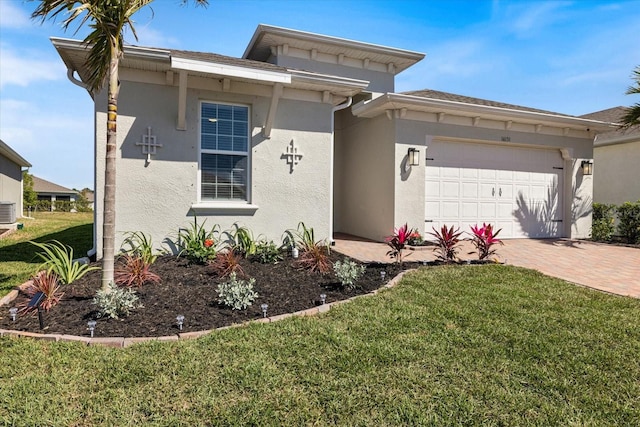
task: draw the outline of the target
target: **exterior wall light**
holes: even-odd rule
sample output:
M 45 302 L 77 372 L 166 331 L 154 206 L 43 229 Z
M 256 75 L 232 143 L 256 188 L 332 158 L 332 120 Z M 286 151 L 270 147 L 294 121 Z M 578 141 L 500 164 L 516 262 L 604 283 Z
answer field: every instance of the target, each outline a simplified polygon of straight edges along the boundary
M 587 160 L 583 160 L 581 163 L 581 164 L 583 175 L 592 175 L 593 173 L 593 161 Z
M 419 150 L 415 148 L 411 147 L 413 148 L 409 148 L 407 153 L 409 166 L 418 166 L 419 164 Z

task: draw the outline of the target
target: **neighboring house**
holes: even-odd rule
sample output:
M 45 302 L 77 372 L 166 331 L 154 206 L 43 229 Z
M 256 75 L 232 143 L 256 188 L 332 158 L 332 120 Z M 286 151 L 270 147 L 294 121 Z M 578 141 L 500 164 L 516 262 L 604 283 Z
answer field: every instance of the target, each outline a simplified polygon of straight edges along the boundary
M 0 223 L 12 223 L 15 219 L 23 217 L 23 188 L 22 173 L 23 169 L 33 166 L 4 142 L 0 139 Z
M 74 202 L 77 197 L 77 192 L 75 191 L 35 176 L 33 176 L 33 188 L 37 195 L 38 201 L 44 201 L 51 202 L 46 204 L 48 209 L 54 211 L 56 202 Z
M 627 201 L 632 202 L 640 200 L 640 144 L 640 125 L 625 129 L 620 129 L 597 135 L 594 144 L 594 201 L 599 203 L 614 204 L 619 205 Z M 625 111 L 625 107 L 617 107 L 581 116 L 584 118 L 619 123 Z
M 444 224 L 467 228 L 470 224 L 490 222 L 503 229 L 501 237 L 587 237 L 590 233 L 592 180 L 581 173 L 581 161 L 593 158 L 593 139 L 597 132 L 611 129 L 607 123 L 555 113 L 428 90 L 394 94 L 394 76 L 423 59 L 421 53 L 260 24 L 241 58 L 189 51 L 127 46 L 121 62 L 117 154 L 116 229 L 120 243 L 125 232 L 143 231 L 157 243 L 193 222 L 193 216 L 228 230 L 235 222 L 278 242 L 286 229 L 295 228 L 300 220 L 315 229 L 315 237 L 331 239 L 335 231 L 381 240 L 404 222 L 425 232 Z M 106 135 L 106 90 L 94 95 L 96 118 L 96 249 L 101 257 L 102 197 Z M 81 87 L 89 72 L 85 64 L 88 48 L 80 41 L 52 38 L 73 82 Z M 408 158 L 417 154 L 412 167 Z

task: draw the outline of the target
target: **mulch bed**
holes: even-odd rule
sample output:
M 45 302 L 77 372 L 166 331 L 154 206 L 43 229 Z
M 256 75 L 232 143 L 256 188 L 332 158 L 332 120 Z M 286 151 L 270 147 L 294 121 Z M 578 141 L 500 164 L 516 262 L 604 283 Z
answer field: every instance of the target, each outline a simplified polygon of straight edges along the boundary
M 416 264 L 406 263 L 402 266 L 391 264 L 368 264 L 365 273 L 353 290 L 343 288 L 332 272 L 322 275 L 297 268 L 292 258 L 288 257 L 276 264 L 264 264 L 243 259 L 240 264 L 246 276 L 255 278 L 254 290 L 260 295 L 247 310 L 233 310 L 218 303 L 217 285 L 225 279 L 216 276 L 210 266 L 191 264 L 185 259 L 167 255 L 158 258 L 150 270 L 161 277 L 161 284 L 147 284 L 137 290 L 142 306 L 123 319 L 98 318 L 97 306 L 91 303 L 100 285 L 100 271 L 91 271 L 73 284 L 63 286 L 64 295 L 60 303 L 47 312 L 43 312 L 44 330 L 40 329 L 37 314 L 21 315 L 12 323 L 7 307 L 0 308 L 0 328 L 40 333 L 88 336 L 87 321 L 97 319 L 95 337 L 151 337 L 173 335 L 177 333 L 207 330 L 258 319 L 263 316 L 260 306 L 264 303 L 268 303 L 268 316 L 294 312 L 320 305 L 320 294 L 325 294 L 327 303 L 367 293 L 379 288 L 404 269 L 415 268 Z M 183 330 L 179 332 L 175 317 L 180 314 L 185 316 Z M 26 296 L 21 293 L 11 306 L 18 306 L 27 302 Z M 346 257 L 334 252 L 330 257 L 335 261 Z M 383 269 L 386 273 L 386 280 L 382 281 L 380 273 Z

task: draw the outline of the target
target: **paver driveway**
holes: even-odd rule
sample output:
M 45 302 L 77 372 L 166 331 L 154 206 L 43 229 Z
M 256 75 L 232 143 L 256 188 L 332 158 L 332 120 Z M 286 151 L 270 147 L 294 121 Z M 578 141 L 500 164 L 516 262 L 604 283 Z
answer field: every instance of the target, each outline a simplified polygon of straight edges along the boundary
M 498 247 L 497 258 L 508 264 L 535 269 L 545 274 L 563 279 L 570 282 L 616 294 L 640 298 L 640 249 L 635 248 L 564 239 L 513 239 L 504 241 L 504 245 Z M 389 262 L 390 258 L 386 254 L 388 246 L 384 244 L 350 236 L 337 234 L 335 238 L 335 250 L 344 254 L 363 261 Z M 420 250 L 412 251 L 406 261 L 431 261 L 436 259 L 430 246 Z M 461 259 L 475 259 L 475 254 L 466 255 L 474 249 L 469 242 L 464 242 L 459 253 Z

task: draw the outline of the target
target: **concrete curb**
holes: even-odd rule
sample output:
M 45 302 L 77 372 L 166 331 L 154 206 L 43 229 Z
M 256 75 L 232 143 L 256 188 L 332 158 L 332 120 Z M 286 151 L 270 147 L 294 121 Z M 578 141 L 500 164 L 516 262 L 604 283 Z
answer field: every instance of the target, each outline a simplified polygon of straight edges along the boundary
M 392 288 L 398 284 L 404 275 L 416 269 L 410 269 L 399 273 L 380 288 L 369 293 L 356 296 L 343 300 L 336 301 L 296 312 L 277 315 L 222 327 L 217 329 L 198 331 L 179 333 L 175 335 L 156 337 L 94 337 L 57 334 L 42 334 L 23 331 L 0 329 L 0 337 L 27 338 L 58 342 L 78 342 L 90 346 L 100 346 L 116 348 L 125 348 L 140 343 L 152 341 L 179 341 L 199 338 L 213 332 L 238 327 L 242 327 L 254 323 L 268 323 L 275 322 L 296 316 L 301 317 L 312 316 L 329 312 L 332 308 L 355 300 L 359 298 L 375 295 L 382 290 Z M 17 297 L 19 290 L 31 282 L 27 282 L 10 292 L 16 294 L 6 302 L 4 301 L 9 295 L 0 300 L 0 306 L 6 305 Z

